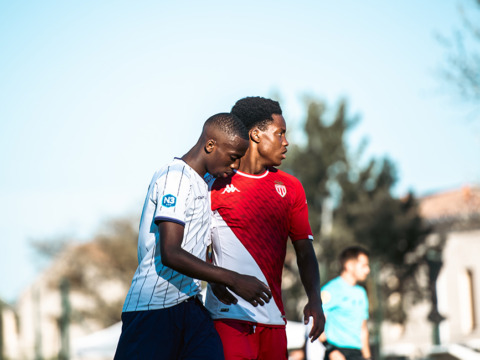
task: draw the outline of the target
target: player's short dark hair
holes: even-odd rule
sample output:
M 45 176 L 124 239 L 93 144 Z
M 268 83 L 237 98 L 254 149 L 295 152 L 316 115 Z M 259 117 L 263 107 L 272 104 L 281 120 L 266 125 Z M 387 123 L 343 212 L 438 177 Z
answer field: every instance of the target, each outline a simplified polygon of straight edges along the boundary
M 229 113 L 219 113 L 212 116 L 205 121 L 204 127 L 211 126 L 220 130 L 229 136 L 237 136 L 245 140 L 249 140 L 248 130 L 241 120 L 233 114 Z
M 249 130 L 256 126 L 262 130 L 263 130 L 273 121 L 272 114 L 282 115 L 282 111 L 278 102 L 273 100 L 261 97 L 246 97 L 237 101 L 233 107 L 231 112 L 240 118 L 247 128 Z
M 369 257 L 369 251 L 364 248 L 360 246 L 354 245 L 355 246 L 350 246 L 346 248 L 341 252 L 339 256 L 339 260 L 341 265 L 341 268 L 344 269 L 345 263 L 350 260 L 354 260 L 358 259 L 359 255 L 362 254 L 368 257 Z

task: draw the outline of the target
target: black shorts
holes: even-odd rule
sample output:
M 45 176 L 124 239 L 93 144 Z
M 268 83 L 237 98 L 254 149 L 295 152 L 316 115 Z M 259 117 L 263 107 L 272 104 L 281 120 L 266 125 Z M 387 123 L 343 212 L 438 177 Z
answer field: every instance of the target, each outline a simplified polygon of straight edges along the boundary
M 194 297 L 173 307 L 155 310 L 128 312 L 122 313 L 122 331 L 117 348 L 114 360 L 152 360 L 156 359 L 167 360 L 177 360 L 182 359 L 187 360 L 220 360 L 224 359 L 222 343 L 208 312 L 198 298 Z
M 324 359 L 329 360 L 329 357 L 330 353 L 336 350 L 340 351 L 344 356 L 345 356 L 346 360 L 364 360 L 363 356 L 360 349 L 338 347 L 326 341 L 324 345 L 326 349 L 325 351 L 325 355 Z

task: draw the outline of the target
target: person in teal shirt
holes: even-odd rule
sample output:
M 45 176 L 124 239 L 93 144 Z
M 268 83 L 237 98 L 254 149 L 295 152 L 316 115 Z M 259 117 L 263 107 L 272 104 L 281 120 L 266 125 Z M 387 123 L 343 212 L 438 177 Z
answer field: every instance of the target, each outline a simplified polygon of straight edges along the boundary
M 322 288 L 321 294 L 326 320 L 325 330 L 320 339 L 324 342 L 326 348 L 325 359 L 332 360 L 352 360 L 371 359 L 367 324 L 368 314 L 368 299 L 365 289 L 356 283 L 366 280 L 370 271 L 368 251 L 358 246 L 351 246 L 342 251 L 339 258 L 342 268 L 341 274 L 327 283 Z

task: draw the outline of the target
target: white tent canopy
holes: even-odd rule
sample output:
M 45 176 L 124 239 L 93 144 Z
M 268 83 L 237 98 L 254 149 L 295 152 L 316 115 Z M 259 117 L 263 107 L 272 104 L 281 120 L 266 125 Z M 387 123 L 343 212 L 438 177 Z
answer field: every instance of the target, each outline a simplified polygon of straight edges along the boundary
M 121 331 L 122 323 L 119 322 L 107 328 L 80 338 L 74 340 L 72 346 L 72 360 L 100 360 L 113 359 L 114 355 Z

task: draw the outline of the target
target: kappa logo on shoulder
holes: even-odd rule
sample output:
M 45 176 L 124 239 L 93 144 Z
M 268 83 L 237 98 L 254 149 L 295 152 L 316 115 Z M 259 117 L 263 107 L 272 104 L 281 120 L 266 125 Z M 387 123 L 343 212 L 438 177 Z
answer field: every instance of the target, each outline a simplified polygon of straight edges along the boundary
M 236 191 L 239 192 L 241 191 L 239 190 L 232 184 L 227 184 L 224 190 L 221 194 L 228 193 L 232 193 Z

